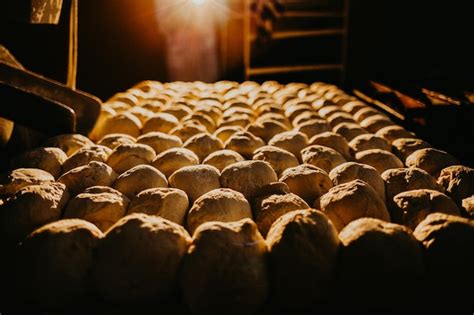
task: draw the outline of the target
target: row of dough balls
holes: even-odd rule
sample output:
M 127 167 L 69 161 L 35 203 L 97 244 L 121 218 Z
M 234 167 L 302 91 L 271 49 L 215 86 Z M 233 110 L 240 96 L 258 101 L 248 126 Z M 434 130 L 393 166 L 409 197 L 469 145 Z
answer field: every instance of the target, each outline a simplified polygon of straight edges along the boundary
M 220 107 L 226 107 L 216 99 L 201 95 L 199 111 L 194 113 L 191 130 L 186 122 L 182 127 L 187 130 L 177 135 L 166 134 L 166 129 L 159 129 L 166 124 L 159 123 L 157 129 L 146 133 L 136 138 L 127 133 L 126 123 L 114 120 L 110 125 L 122 133 L 108 133 L 98 139 L 96 146 L 88 139 L 79 135 L 58 136 L 50 140 L 46 145 L 62 148 L 68 157 L 56 149 L 43 148 L 27 153 L 15 167 L 37 167 L 49 171 L 55 178 L 76 167 L 84 165 L 93 160 L 108 163 L 119 174 L 139 164 L 154 164 L 168 177 L 180 167 L 201 162 L 215 166 L 220 170 L 232 163 L 245 159 L 262 159 L 270 162 L 279 176 L 287 168 L 301 162 L 317 166 L 329 173 L 335 166 L 352 160 L 373 166 L 381 173 L 390 168 L 418 167 L 437 177 L 441 169 L 458 163 L 456 159 L 445 152 L 431 148 L 430 145 L 394 123 L 385 115 L 359 101 L 355 101 L 334 85 L 314 84 L 308 88 L 304 85 L 292 84 L 282 87 L 273 82 L 265 83 L 259 88 L 247 81 L 237 90 L 247 102 L 230 103 L 223 115 Z M 205 116 L 217 123 L 228 110 L 230 117 L 240 116 L 239 110 L 258 116 L 256 124 L 227 126 L 220 128 L 212 135 L 200 118 Z M 166 85 L 167 89 L 156 82 L 146 82 L 138 85 L 153 95 L 166 95 L 181 85 L 184 91 L 201 91 L 205 85 L 200 83 L 190 84 L 178 83 Z M 135 88 L 114 98 L 113 104 L 122 103 L 130 106 L 135 103 L 146 102 L 149 98 L 134 96 L 135 102 L 121 100 L 127 95 L 137 94 L 141 89 Z M 270 110 L 262 114 L 252 110 L 249 104 L 256 99 Z M 177 104 L 181 97 L 182 92 L 172 97 L 167 95 L 170 108 L 189 105 Z M 233 87 L 230 81 L 208 86 L 208 90 L 222 91 L 223 87 Z M 207 110 L 215 115 L 206 115 Z M 281 97 L 280 91 L 286 91 Z M 99 118 L 98 127 L 102 124 Z M 252 92 L 257 93 L 251 98 Z
M 47 310 L 68 310 L 82 306 L 86 309 L 98 302 L 108 303 L 108 310 L 114 305 L 152 305 L 155 311 L 177 294 L 181 296 L 184 303 L 193 314 L 252 314 L 268 305 L 279 311 L 321 310 L 328 303 L 328 309 L 336 310 L 345 305 L 382 310 L 449 307 L 451 311 L 464 308 L 472 308 L 473 272 L 474 224 L 471 220 L 439 213 L 431 214 L 420 223 L 414 232 L 403 226 L 371 218 L 361 218 L 350 223 L 339 233 L 323 212 L 311 209 L 288 212 L 272 224 L 266 239 L 260 234 L 255 223 L 249 219 L 230 222 L 208 222 L 198 228 L 192 238 L 183 227 L 161 217 L 142 214 L 131 214 L 119 220 L 105 235 L 91 223 L 77 219 L 67 219 L 48 224 L 34 231 L 20 245 L 14 258 L 14 266 L 7 270 L 14 281 L 7 284 L 20 304 Z
M 388 168 L 417 166 L 424 169 L 434 176 L 438 176 L 440 170 L 449 165 L 458 164 L 455 158 L 443 151 L 434 149 L 427 143 L 393 122 L 384 114 L 355 99 L 333 85 L 317 83 L 311 85 L 297 84 L 282 85 L 269 81 L 260 86 L 252 82 L 244 82 L 241 86 L 227 82 L 206 85 L 201 83 L 190 84 L 176 83 L 167 85 L 146 81 L 127 91 L 116 95 L 104 104 L 103 113 L 90 137 L 95 141 L 106 144 L 129 143 L 131 139 L 117 139 L 119 133 L 134 137 L 136 142 L 151 145 L 157 155 L 167 149 L 181 146 L 195 152 L 201 161 L 214 152 L 224 149 L 234 150 L 246 159 L 251 159 L 256 149 L 266 144 L 290 151 L 299 161 L 318 159 L 311 164 L 317 164 L 328 172 L 335 166 L 346 160 L 353 160 L 374 166 L 381 173 Z M 273 154 L 285 159 L 294 164 L 294 157 L 278 152 Z M 308 149 L 303 157 L 301 150 L 312 145 L 324 146 L 330 149 L 317 148 Z M 136 124 L 135 128 L 129 128 L 133 120 Z M 165 141 L 163 133 L 169 134 Z M 147 108 L 153 104 L 153 111 Z
M 52 138 L 41 148 L 28 152 L 13 163 L 16 169 L 9 173 L 0 189 L 2 194 L 1 229 L 5 239 L 20 240 L 36 228 L 63 218 L 81 218 L 93 223 L 103 232 L 112 233 L 113 225 L 127 220 L 123 216 L 138 212 L 155 215 L 186 227 L 188 232 L 199 240 L 199 227 L 219 220 L 223 226 L 241 220 L 253 220 L 260 235 L 269 239 L 272 224 L 292 211 L 313 207 L 322 210 L 337 232 L 361 218 L 369 217 L 403 224 L 415 230 L 430 213 L 437 212 L 459 215 L 472 216 L 473 170 L 458 164 L 448 153 L 434 149 L 384 116 L 332 86 L 318 83 L 308 86 L 301 84 L 279 85 L 271 81 L 258 86 L 249 81 L 239 86 L 231 82 L 219 82 L 213 85 L 200 84 L 144 82 L 138 90 L 115 96 L 114 115 L 123 112 L 140 117 L 138 107 L 144 107 L 144 100 L 156 99 L 156 113 L 187 107 L 192 113 L 192 123 L 183 123 L 179 132 L 150 130 L 142 135 L 129 133 L 124 129 L 107 131 L 93 140 L 79 135 L 64 135 Z M 207 311 L 199 306 L 200 301 L 189 301 L 189 305 L 196 312 Z M 206 249 L 210 254 L 221 250 L 218 242 Z M 112 126 L 122 128 L 123 124 L 113 120 Z M 124 241 L 123 248 L 133 248 Z M 111 100 L 104 105 L 106 113 Z M 98 125 L 104 124 L 104 114 Z M 372 117 L 373 125 L 365 121 Z
M 246 157 L 269 162 L 281 181 L 287 184 L 290 191 L 315 208 L 321 208 L 320 199 L 331 187 L 357 179 L 363 180 L 372 187 L 383 201 L 377 200 L 372 208 L 348 211 L 341 222 L 335 222 L 339 229 L 353 219 L 361 216 L 375 216 L 387 220 L 387 207 L 394 222 L 404 223 L 414 228 L 422 217 L 410 222 L 412 216 L 420 211 L 421 206 L 403 219 L 401 213 L 408 210 L 400 210 L 402 203 L 392 200 L 400 193 L 426 188 L 432 191 L 416 191 L 407 197 L 416 200 L 425 200 L 432 210 L 459 215 L 463 200 L 472 195 L 472 169 L 456 165 L 447 169 L 444 176 L 444 188 L 436 184 L 436 180 L 417 168 L 393 168 L 400 166 L 395 157 L 386 151 L 362 148 L 361 154 L 369 152 L 367 161 L 356 160 L 367 164 L 344 162 L 352 157 L 345 138 L 339 134 L 325 131 L 315 135 L 309 143 L 304 133 L 295 130 L 274 135 L 268 142 L 273 145 L 263 146 L 263 140 L 249 132 L 228 133 L 229 139 L 224 150 L 218 138 L 205 133 L 200 133 L 190 138 L 183 145 L 179 137 L 159 132 L 151 132 L 136 139 L 126 134 L 110 134 L 99 140 L 97 145 L 82 135 L 62 135 L 50 139 L 47 144 L 55 147 L 40 148 L 27 153 L 16 161 L 16 165 L 42 168 L 55 175 L 59 182 L 65 183 L 73 198 L 92 186 L 110 186 L 117 189 L 131 199 L 147 188 L 165 187 L 170 186 L 181 189 L 186 193 L 191 205 L 200 196 L 207 191 L 220 187 L 219 173 L 212 167 L 199 166 L 190 167 L 200 162 L 214 166 L 221 172 L 226 167 L 242 160 Z M 420 165 L 435 175 L 442 166 L 456 163 L 452 159 L 443 159 L 443 152 L 433 149 L 420 149 L 410 154 L 422 157 Z M 295 119 L 304 114 L 317 115 L 298 99 L 288 97 L 285 114 L 291 118 L 291 113 L 296 113 Z M 406 154 L 418 148 L 417 144 L 425 145 L 422 140 L 402 138 L 393 141 L 401 143 L 399 153 Z M 361 119 L 357 114 L 361 112 L 372 112 L 373 110 L 359 102 L 350 101 L 342 106 L 347 112 L 359 108 L 353 117 Z M 20 175 L 10 174 L 11 183 L 3 186 L 4 194 L 11 195 L 17 190 L 16 177 L 24 178 L 21 171 Z M 330 113 L 340 114 L 334 102 L 328 104 L 324 98 L 319 112 L 323 117 Z M 397 136 L 388 132 L 380 137 L 369 135 L 370 139 L 378 141 L 368 143 L 388 143 L 383 136 L 388 133 L 393 140 Z M 457 207 L 445 195 L 437 193 L 446 191 L 453 198 L 452 190 L 462 191 L 461 196 L 454 196 Z M 408 132 L 397 126 L 387 126 L 381 129 L 401 130 L 401 137 Z M 237 190 L 245 191 L 246 179 L 235 185 Z M 183 224 L 182 216 L 177 216 L 173 221 Z M 453 188 L 447 189 L 451 182 L 461 182 Z M 115 220 L 128 211 L 124 209 L 115 216 Z M 371 196 L 369 192 L 361 194 L 369 201 Z M 115 222 L 112 218 L 102 229 L 106 228 Z M 90 163 L 90 161 L 108 162 L 109 168 L 102 163 Z M 328 98 L 332 90 L 323 92 L 323 96 Z M 319 126 L 310 119 L 309 127 Z M 138 166 L 149 163 L 154 167 Z M 414 201 L 404 208 L 411 209 Z M 293 106 L 301 108 L 292 112 Z M 321 103 L 320 97 L 314 102 Z M 302 96 L 299 90 L 297 97 Z M 335 221 L 341 218 L 334 216 Z
M 5 238 L 14 241 L 20 240 L 37 227 L 62 218 L 78 218 L 87 220 L 105 231 L 126 214 L 138 212 L 161 216 L 185 227 L 192 234 L 200 224 L 210 221 L 234 221 L 246 218 L 253 218 L 264 236 L 277 218 L 290 211 L 312 207 L 322 210 L 332 221 L 338 231 L 351 222 L 362 217 L 371 217 L 406 225 L 413 229 L 430 213 L 437 212 L 472 217 L 472 203 L 474 170 L 463 166 L 456 165 L 445 168 L 437 180 L 425 171 L 417 168 L 403 168 L 389 169 L 380 175 L 374 167 L 354 162 L 346 162 L 335 168 L 328 174 L 322 169 L 310 164 L 302 164 L 286 169 L 279 178 L 269 162 L 257 160 L 235 162 L 221 171 L 210 165 L 203 164 L 181 167 L 168 178 L 155 167 L 148 165 L 137 165 L 118 176 L 111 167 L 104 163 L 94 161 L 65 173 L 56 182 L 52 175 L 40 169 L 22 168 L 11 171 L 0 188 L 8 196 L 1 207 L 0 218 L 1 231 Z

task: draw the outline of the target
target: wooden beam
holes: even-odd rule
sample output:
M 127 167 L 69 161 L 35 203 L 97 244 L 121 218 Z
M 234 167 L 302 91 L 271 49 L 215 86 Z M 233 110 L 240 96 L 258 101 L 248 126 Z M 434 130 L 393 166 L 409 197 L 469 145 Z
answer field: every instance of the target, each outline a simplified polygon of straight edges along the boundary
M 336 70 L 342 70 L 343 68 L 342 64 L 315 64 L 311 65 L 301 65 L 281 66 L 263 67 L 249 68 L 249 75 L 261 75 L 270 74 L 285 73 L 298 72 L 313 71 Z
M 287 18 L 314 18 L 329 17 L 333 17 L 340 18 L 344 17 L 344 13 L 343 12 L 335 11 L 287 11 L 282 13 L 282 17 Z
M 283 31 L 277 31 L 272 33 L 271 38 L 273 40 L 281 40 L 297 38 L 319 37 L 326 36 L 337 36 L 346 34 L 344 28 L 329 28 L 331 29 L 309 30 L 305 30 Z M 252 41 L 255 41 L 257 38 L 255 34 L 251 36 Z
M 69 43 L 68 62 L 67 85 L 70 89 L 76 90 L 77 65 L 78 55 L 78 0 L 71 0 L 69 31 Z
M 405 120 L 405 116 L 402 114 L 396 111 L 389 106 L 377 100 L 370 97 L 364 93 L 359 90 L 355 89 L 353 91 L 354 95 L 355 95 L 360 98 L 364 101 L 368 103 L 370 103 L 376 106 L 390 114 L 399 119 L 403 121 Z

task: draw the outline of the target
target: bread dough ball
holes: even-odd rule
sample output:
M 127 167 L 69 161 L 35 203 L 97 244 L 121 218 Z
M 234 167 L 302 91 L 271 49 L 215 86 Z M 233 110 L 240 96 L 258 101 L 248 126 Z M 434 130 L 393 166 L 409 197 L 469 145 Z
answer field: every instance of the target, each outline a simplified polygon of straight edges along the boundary
M 459 165 L 455 165 L 443 169 L 440 174 L 438 179 L 438 183 L 442 186 L 448 195 L 455 201 L 457 205 L 461 206 L 463 199 L 474 195 L 474 169 L 465 166 Z
M 331 126 L 323 119 L 313 119 L 305 122 L 299 125 L 295 130 L 303 133 L 306 134 L 309 139 L 316 135 L 317 135 L 324 132 L 331 131 Z
M 142 102 L 141 107 L 150 111 L 154 113 L 158 113 L 162 111 L 166 106 L 167 101 L 163 99 L 158 99 L 154 98 L 146 101 Z M 160 94 L 160 98 L 161 97 L 165 94 Z
M 121 174 L 113 183 L 113 187 L 125 195 L 130 199 L 133 199 L 140 192 L 151 188 L 168 187 L 168 182 L 164 174 L 159 171 L 154 167 L 149 165 L 138 165 Z
M 93 161 L 88 164 L 71 170 L 61 176 L 58 180 L 58 182 L 65 184 L 72 196 L 74 196 L 82 192 L 87 188 L 93 186 L 110 186 L 113 182 L 116 179 L 117 175 L 110 166 L 104 163 L 100 162 Z
M 265 241 L 258 231 L 257 226 L 249 219 L 245 219 L 235 222 L 208 222 L 201 225 L 196 231 L 193 238 L 193 242 L 183 262 L 181 273 L 181 289 L 183 293 L 184 301 L 193 314 L 219 314 L 224 310 L 232 314 L 248 314 L 256 312 L 265 302 L 268 292 L 268 284 L 266 263 L 267 249 Z
M 62 215 L 62 211 L 69 199 L 69 194 L 66 189 L 66 186 L 60 183 L 52 182 L 35 185 L 31 185 L 24 187 L 16 192 L 12 197 L 6 200 L 1 209 L 0 214 L 0 226 L 1 240 L 10 243 L 21 240 L 30 233 L 37 228 L 48 223 L 59 220 Z
M 455 306 L 461 308 L 472 309 L 473 305 L 472 298 L 472 293 L 474 289 L 474 275 L 471 271 L 474 263 L 474 221 L 455 216 L 439 213 L 435 213 L 427 216 L 425 220 L 418 225 L 414 232 L 415 237 L 422 243 L 424 250 L 424 258 L 426 267 L 427 289 L 429 294 L 451 309 Z
M 312 111 L 313 111 L 313 109 L 311 105 L 307 104 L 297 104 L 299 105 L 290 106 L 285 109 L 284 115 L 290 119 L 292 121 L 301 114 L 305 112 Z
M 79 219 L 65 219 L 48 224 L 32 232 L 21 244 L 17 261 L 19 271 L 16 277 L 16 284 L 21 290 L 22 299 L 40 308 L 47 309 L 56 309 L 68 306 L 72 306 L 79 301 L 87 304 L 89 272 L 94 260 L 94 250 L 97 244 L 102 237 L 102 233 L 97 227 L 90 223 Z
M 77 167 L 81 166 L 86 165 L 92 161 L 103 162 L 105 163 L 112 152 L 112 150 L 105 146 L 99 145 L 94 145 L 88 146 L 82 148 L 68 158 L 64 163 L 62 168 L 62 172 L 65 173 Z
M 211 118 L 214 123 L 214 125 L 220 120 L 223 114 L 221 109 L 222 105 L 219 100 L 212 100 L 208 98 L 201 100 L 194 109 L 194 113 L 197 115 L 203 114 Z
M 394 126 L 388 126 L 381 129 L 376 132 L 375 135 L 383 138 L 387 140 L 390 144 L 392 143 L 396 140 L 402 138 L 414 138 L 415 134 L 411 132 L 408 131 L 402 127 L 397 125 L 392 125 Z
M 167 177 L 171 176 L 175 171 L 183 167 L 188 166 L 195 165 L 199 164 L 199 159 L 197 155 L 193 152 L 187 149 L 183 148 L 173 148 L 165 151 L 156 156 L 151 165 L 155 167 L 163 173 Z
M 383 115 L 376 115 L 368 117 L 360 122 L 360 126 L 362 127 L 371 133 L 375 133 L 382 128 L 395 125 L 395 123 L 390 120 L 387 116 Z
M 308 164 L 301 164 L 301 165 L 285 170 L 278 181 L 283 182 L 288 185 L 290 191 L 305 200 L 309 204 L 313 204 L 321 196 L 328 192 L 333 186 L 332 182 L 327 173 L 323 170 L 315 166 Z
M 370 308 L 389 309 L 409 306 L 418 301 L 420 286 L 424 272 L 423 253 L 411 230 L 403 226 L 371 218 L 362 218 L 349 224 L 340 232 L 339 237 L 343 245 L 340 252 L 338 285 L 351 304 L 355 303 Z
M 131 104 L 133 103 L 129 103 L 120 101 L 112 101 L 112 99 L 110 99 L 105 103 L 103 103 L 103 106 L 107 106 L 107 107 L 112 109 L 118 114 L 126 112 L 135 105 Z
M 179 121 L 183 119 L 185 117 L 189 115 L 192 115 L 192 110 L 188 107 L 182 104 L 173 104 L 170 106 L 168 106 L 162 109 L 162 113 L 165 113 L 170 114 L 176 117 Z
M 233 134 L 234 134 L 239 131 L 243 131 L 244 130 L 242 127 L 238 126 L 227 126 L 225 127 L 221 127 L 216 130 L 213 135 L 220 139 L 224 144 Z
M 123 103 L 129 106 L 126 107 L 131 107 L 136 106 L 139 102 L 138 98 L 131 94 L 123 92 L 119 92 L 121 93 L 117 93 L 110 98 L 107 102 L 108 103 L 116 102 L 119 103 Z
M 210 133 L 214 132 L 216 128 L 216 124 L 212 118 L 208 115 L 201 112 L 201 113 L 196 112 L 193 115 L 183 118 L 183 122 L 195 122 L 205 127 L 206 131 L 206 132 Z
M 69 202 L 64 213 L 64 218 L 77 218 L 85 220 L 94 224 L 102 231 L 106 231 L 121 218 L 126 214 L 128 205 L 130 201 L 127 197 L 120 192 L 109 187 L 101 186 L 88 187 L 84 192 L 79 194 Z
M 191 238 L 184 228 L 168 220 L 155 216 L 149 216 L 145 214 L 133 214 L 123 218 L 114 225 L 107 233 L 96 249 L 96 257 L 92 272 L 94 283 L 99 293 L 106 301 L 133 304 L 141 302 L 148 302 L 165 301 L 174 293 L 178 283 L 178 272 L 183 258 L 191 242 Z
M 142 124 L 142 125 L 148 120 L 154 116 L 154 112 L 148 109 L 141 107 L 137 106 L 133 106 L 135 107 L 130 108 L 127 112 L 132 114 L 139 119 Z
M 292 193 L 286 194 L 264 194 L 254 199 L 252 206 L 254 213 L 254 219 L 262 236 L 266 237 L 266 236 L 272 225 L 278 218 L 287 213 L 292 211 L 305 209 L 309 209 L 310 207 L 304 200 L 297 195 Z
M 420 168 L 426 171 L 434 177 L 438 177 L 440 172 L 445 168 L 454 165 L 459 165 L 459 161 L 447 152 L 431 148 L 424 148 L 426 149 L 421 149 L 414 152 L 408 156 L 405 162 L 407 167 L 415 167 Z
M 267 142 L 275 135 L 288 130 L 288 127 L 282 123 L 274 120 L 265 120 L 267 121 L 255 122 L 247 127 L 247 131 L 248 131 L 256 136 L 261 138 L 265 143 Z
M 392 142 L 393 153 L 399 157 L 404 162 L 409 155 L 418 150 L 426 148 L 430 148 L 431 146 L 430 144 L 420 139 L 414 138 L 400 138 Z
M 283 149 L 273 146 L 264 146 L 259 148 L 255 151 L 253 156 L 253 160 L 260 160 L 268 162 L 276 172 L 278 176 L 285 170 L 289 168 L 297 166 L 299 164 L 297 158 L 291 153 Z
M 144 134 L 151 132 L 161 132 L 166 133 L 178 126 L 179 122 L 177 118 L 170 114 L 162 113 L 157 113 L 151 118 L 146 121 L 143 126 L 142 130 Z
M 102 135 L 101 136 L 103 126 L 105 122 L 106 121 L 110 118 L 117 115 L 117 111 L 110 107 L 105 104 L 102 105 L 99 116 L 92 130 L 89 134 L 89 138 L 93 141 L 95 141 L 99 140 Z
M 473 196 L 463 199 L 462 204 L 462 210 L 463 210 L 466 217 L 472 219 L 474 219 L 474 194 Z
M 301 150 L 305 148 L 308 144 L 308 137 L 304 133 L 292 130 L 292 131 L 283 132 L 276 135 L 267 143 L 270 145 L 275 146 L 288 151 L 292 153 L 297 157 L 300 162 L 302 161 L 301 154 Z
M 343 156 L 335 150 L 331 148 L 319 145 L 312 145 L 307 147 L 301 151 L 302 157 L 304 163 L 313 165 L 322 169 L 328 173 L 335 167 L 341 164 L 346 162 Z
M 381 173 L 387 170 L 397 168 L 404 168 L 403 162 L 398 159 L 395 155 L 388 151 L 377 149 L 372 149 L 370 150 L 366 150 L 355 154 L 355 160 L 360 163 L 365 164 L 372 166 L 377 169 Z
M 341 123 L 356 123 L 352 115 L 348 114 L 349 113 L 343 112 L 338 111 L 333 113 L 326 118 L 329 124 L 333 127 L 334 127 Z
M 441 187 L 436 183 L 436 179 L 434 178 L 425 171 L 417 168 L 400 168 L 398 169 L 391 169 L 384 172 L 381 176 L 385 183 L 386 199 L 387 205 L 391 210 L 395 205 L 393 199 L 396 195 L 402 192 L 419 189 L 428 189 L 441 191 Z
M 320 97 L 319 97 L 312 102 L 312 107 L 317 111 L 325 107 L 332 106 L 334 105 L 334 102 L 323 97 L 324 93 L 324 92 L 317 91 L 318 94 L 320 94 Z
M 325 300 L 330 296 L 332 284 L 335 274 L 340 244 L 338 233 L 329 219 L 320 211 L 311 209 L 293 211 L 282 216 L 274 222 L 266 238 L 269 251 L 269 262 L 272 267 L 269 276 L 271 280 L 274 297 L 274 301 L 284 308 L 291 310 L 304 310 L 312 307 Z
M 144 214 L 159 216 L 166 219 L 181 225 L 184 225 L 184 219 L 188 211 L 189 205 L 189 201 L 185 192 L 179 189 L 173 188 L 153 188 L 140 192 L 132 201 L 128 209 L 128 214 L 135 213 L 146 213 Z
M 341 123 L 334 127 L 333 130 L 335 132 L 342 135 L 344 137 L 350 142 L 351 141 L 358 136 L 362 135 L 363 134 L 368 134 L 368 131 L 358 125 L 354 123 L 349 123 L 345 122 L 347 123 Z
M 34 168 L 19 168 L 12 171 L 2 176 L 0 183 L 0 195 L 9 196 L 13 195 L 21 189 L 27 186 L 32 185 L 38 185 L 40 184 L 54 182 L 54 177 L 49 173 L 43 170 Z
M 293 127 L 290 121 L 282 114 L 281 114 L 273 112 L 271 113 L 267 113 L 259 116 L 256 120 L 256 122 L 263 123 L 267 121 L 272 122 L 277 122 L 285 127 L 285 131 L 291 129 Z
M 381 113 L 381 112 L 375 109 L 368 106 L 362 108 L 353 114 L 356 121 L 361 122 L 365 119 L 371 116 L 380 115 Z
M 366 104 L 360 101 L 356 100 L 355 100 L 347 103 L 342 106 L 342 109 L 347 112 L 353 115 L 360 110 L 368 107 Z
M 317 119 L 321 119 L 321 118 L 316 112 L 312 111 L 307 111 L 301 113 L 292 120 L 292 124 L 295 128 L 306 122 L 310 120 Z
M 349 142 L 349 146 L 351 147 L 354 152 L 361 152 L 366 150 L 377 149 L 384 150 L 390 152 L 391 150 L 391 145 L 388 141 L 381 137 L 376 136 L 372 134 L 363 134 L 354 138 Z
M 188 230 L 191 234 L 202 224 L 206 222 L 212 221 L 227 222 L 238 221 L 245 218 L 252 218 L 252 211 L 249 203 L 241 193 L 227 188 L 218 188 L 210 191 L 204 194 L 195 201 L 187 216 L 187 221 L 186 225 Z
M 394 222 L 402 224 L 414 230 L 418 224 L 426 218 L 430 214 L 435 212 L 444 213 L 452 215 L 460 215 L 460 210 L 452 200 L 444 194 L 435 190 L 420 189 L 416 190 L 406 191 L 396 195 L 393 200 L 396 205 L 396 207 L 393 212 L 392 219 Z
M 233 150 L 237 152 L 243 156 L 247 158 L 251 158 L 255 150 L 265 145 L 264 141 L 261 138 L 257 137 L 251 133 L 244 131 L 240 131 L 242 132 L 237 132 L 230 137 L 225 144 L 225 149 Z
M 158 154 L 169 149 L 183 146 L 180 138 L 176 136 L 167 134 L 160 132 L 150 132 L 143 135 L 137 138 L 137 143 L 147 145 L 153 148 L 156 154 Z
M 319 145 L 331 148 L 335 150 L 343 156 L 347 160 L 351 160 L 352 158 L 350 151 L 349 143 L 347 141 L 344 137 L 336 133 L 332 132 L 325 132 L 311 138 L 308 145 Z
M 192 203 L 202 195 L 214 189 L 220 188 L 220 173 L 218 169 L 209 165 L 195 165 L 183 167 L 173 173 L 169 178 L 169 183 L 171 187 L 178 188 L 185 191 L 191 203 Z
M 221 150 L 224 148 L 222 141 L 216 137 L 211 135 L 207 133 L 200 133 L 188 139 L 183 145 L 183 147 L 192 151 L 199 157 L 200 161 L 204 160 L 208 155 L 216 151 Z
M 83 147 L 92 145 L 94 144 L 91 140 L 84 136 L 79 134 L 62 134 L 64 135 L 59 135 L 48 139 L 45 146 L 48 147 L 55 147 L 59 148 L 64 152 L 65 152 L 67 156 L 70 156 L 76 152 Z
M 155 157 L 155 153 L 153 149 L 148 145 L 140 144 L 134 143 L 136 144 L 125 144 L 118 147 L 112 152 L 107 160 L 107 164 L 114 169 L 115 172 L 119 174 L 123 173 L 131 168 L 141 164 L 148 164 L 152 162 Z
M 150 80 L 144 80 L 134 86 L 136 88 L 141 90 L 145 92 L 149 92 L 155 94 L 153 93 L 160 90 L 163 88 L 163 84 L 161 82 Z
M 259 189 L 270 183 L 278 181 L 278 178 L 275 172 L 268 162 L 253 160 L 251 161 L 246 161 L 238 162 L 227 167 L 223 170 L 220 177 L 221 187 L 228 188 L 241 192 L 247 199 L 249 199 L 255 196 Z
M 219 127 L 227 127 L 231 126 L 244 128 L 251 123 L 252 123 L 253 119 L 252 117 L 246 114 L 237 114 L 231 117 L 224 117 L 220 124 L 219 123 Z
M 324 195 L 320 199 L 320 203 L 321 209 L 333 223 L 338 231 L 351 222 L 357 219 L 365 217 L 380 219 L 389 222 L 390 216 L 384 202 L 374 189 L 370 185 L 363 181 L 358 179 L 342 184 L 338 185 L 332 188 Z
M 332 170 L 329 174 L 329 176 L 335 186 L 355 180 L 359 179 L 365 182 L 371 186 L 377 193 L 384 202 L 385 200 L 385 185 L 384 181 L 378 171 L 373 167 L 369 165 L 352 162 L 347 162 L 338 166 Z
M 105 146 L 111 149 L 112 150 L 116 149 L 117 147 L 123 144 L 134 144 L 136 141 L 136 139 L 130 135 L 118 133 L 113 133 L 105 136 L 100 139 L 97 143 L 99 145 Z
M 97 133 L 97 138 L 102 138 L 108 134 L 119 133 L 126 134 L 131 136 L 135 138 L 139 136 L 141 132 L 142 124 L 138 118 L 132 114 L 127 112 L 124 112 L 117 115 L 111 117 L 104 121 L 102 127 Z
M 191 137 L 197 134 L 201 133 L 205 133 L 208 131 L 207 130 L 203 125 L 191 122 L 187 122 L 181 124 L 174 128 L 169 132 L 169 134 L 177 136 L 184 142 Z
M 220 172 L 226 167 L 230 165 L 244 160 L 244 158 L 238 153 L 232 150 L 228 150 L 224 149 L 224 150 L 215 151 L 207 156 L 202 163 L 205 164 L 211 165 L 217 168 Z
M 61 175 L 63 163 L 67 160 L 67 155 L 60 148 L 52 147 L 41 147 L 29 151 L 19 156 L 17 160 L 12 162 L 14 168 L 31 168 L 40 169 L 50 173 L 55 179 Z
M 326 118 L 336 113 L 343 113 L 343 111 L 339 106 L 333 105 L 329 105 L 331 106 L 324 106 L 318 110 L 318 113 L 321 117 Z
M 248 104 L 246 98 L 243 98 L 245 97 L 239 95 L 239 97 L 232 98 L 225 101 L 222 108 L 224 111 L 224 112 L 228 110 L 228 109 L 235 108 L 252 109 L 252 106 Z
M 284 116 L 284 110 L 279 106 L 275 104 L 273 104 L 269 102 L 263 101 L 262 103 L 254 104 L 254 110 L 258 117 L 277 117 L 274 115 L 279 115 L 277 116 L 281 118 L 277 121 L 283 122 L 286 126 L 290 128 L 292 126 L 290 121 Z M 279 120 L 283 118 L 280 117 L 283 117 L 285 121 Z

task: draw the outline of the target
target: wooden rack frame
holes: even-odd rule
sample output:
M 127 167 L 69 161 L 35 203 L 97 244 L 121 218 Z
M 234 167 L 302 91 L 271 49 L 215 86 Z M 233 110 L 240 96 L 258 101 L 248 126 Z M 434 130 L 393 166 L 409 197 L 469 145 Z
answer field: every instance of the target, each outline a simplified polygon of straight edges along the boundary
M 244 0 L 243 43 L 243 52 L 244 74 L 246 81 L 257 75 L 279 74 L 314 71 L 338 71 L 340 74 L 340 84 L 343 84 L 345 80 L 345 72 L 347 61 L 347 44 L 348 30 L 349 8 L 349 0 L 344 0 L 342 11 L 315 10 L 309 11 L 288 11 L 283 13 L 283 17 L 323 18 L 328 17 L 336 17 L 344 19 L 342 28 L 334 28 L 316 29 L 312 30 L 302 29 L 287 31 L 279 31 L 272 33 L 271 40 L 276 40 L 296 38 L 311 38 L 325 36 L 337 36 L 341 38 L 342 56 L 340 63 L 332 64 L 326 63 L 303 64 L 264 66 L 266 67 L 254 67 L 252 64 L 252 44 L 258 37 L 253 33 L 251 27 L 252 23 L 251 0 Z

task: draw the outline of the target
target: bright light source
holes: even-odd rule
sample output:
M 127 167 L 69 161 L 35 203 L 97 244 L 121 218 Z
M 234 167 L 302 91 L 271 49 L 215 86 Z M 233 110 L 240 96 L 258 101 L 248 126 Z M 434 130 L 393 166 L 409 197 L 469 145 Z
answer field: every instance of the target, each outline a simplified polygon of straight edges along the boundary
M 192 0 L 193 4 L 197 5 L 201 5 L 205 3 L 207 1 L 205 0 Z

